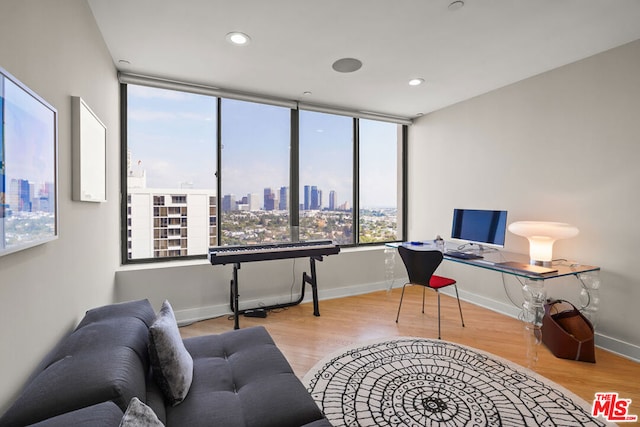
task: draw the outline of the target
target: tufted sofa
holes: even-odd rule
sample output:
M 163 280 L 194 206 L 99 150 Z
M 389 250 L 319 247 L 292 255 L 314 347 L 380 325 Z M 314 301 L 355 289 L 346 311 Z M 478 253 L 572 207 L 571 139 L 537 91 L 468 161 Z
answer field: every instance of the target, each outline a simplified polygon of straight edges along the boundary
M 147 299 L 105 306 L 90 310 L 71 334 L 62 340 L 44 359 L 32 375 L 18 398 L 0 419 L 0 426 L 119 426 L 134 396 L 151 409 L 159 421 L 165 426 L 284 427 L 315 427 L 332 426 L 323 415 L 267 332 L 263 327 L 246 328 L 220 334 L 188 338 L 181 341 L 193 361 L 192 376 L 186 397 L 178 403 L 168 401 L 157 380 L 149 355 L 149 329 L 156 320 L 156 314 Z

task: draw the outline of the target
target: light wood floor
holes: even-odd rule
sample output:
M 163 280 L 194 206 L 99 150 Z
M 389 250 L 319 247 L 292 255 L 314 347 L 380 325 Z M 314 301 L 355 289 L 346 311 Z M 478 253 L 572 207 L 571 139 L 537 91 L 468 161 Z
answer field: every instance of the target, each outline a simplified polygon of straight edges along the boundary
M 427 291 L 425 314 L 421 314 L 421 298 L 422 292 L 420 287 L 407 287 L 399 322 L 394 323 L 400 296 L 400 289 L 395 289 L 390 292 L 383 291 L 352 297 L 320 301 L 320 317 L 314 317 L 311 303 L 307 303 L 269 314 L 265 319 L 240 317 L 240 328 L 256 325 L 265 326 L 300 378 L 318 361 L 330 353 L 349 345 L 380 338 L 399 336 L 414 336 L 437 339 L 437 313 L 435 292 Z M 533 368 L 537 373 L 563 386 L 591 404 L 596 392 L 618 392 L 621 398 L 632 399 L 630 414 L 640 415 L 640 364 L 601 349 L 596 348 L 596 364 L 558 359 L 542 344 L 538 351 L 538 362 Z M 525 336 L 522 322 L 463 301 L 462 308 L 466 327 L 462 327 L 455 299 L 442 294 L 442 339 L 490 352 L 523 366 L 527 366 Z M 226 316 L 181 327 L 181 335 L 185 337 L 228 331 L 233 329 L 233 321 Z

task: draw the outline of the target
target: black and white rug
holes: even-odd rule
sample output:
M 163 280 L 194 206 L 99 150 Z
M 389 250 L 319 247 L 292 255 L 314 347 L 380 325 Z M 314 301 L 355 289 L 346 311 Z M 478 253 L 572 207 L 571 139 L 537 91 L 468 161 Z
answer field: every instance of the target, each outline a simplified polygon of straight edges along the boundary
M 408 337 L 402 337 L 358 346 L 343 350 L 327 357 L 318 363 L 303 378 L 306 387 L 334 426 L 362 427 L 367 426 L 414 426 L 418 427 L 459 426 L 597 426 L 613 425 L 590 416 L 591 405 L 564 388 L 525 368 L 485 352 L 445 341 Z

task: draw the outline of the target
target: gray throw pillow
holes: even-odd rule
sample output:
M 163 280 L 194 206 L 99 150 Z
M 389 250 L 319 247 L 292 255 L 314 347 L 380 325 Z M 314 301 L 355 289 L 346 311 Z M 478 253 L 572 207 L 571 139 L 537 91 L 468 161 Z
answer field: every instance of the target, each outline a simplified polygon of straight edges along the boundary
M 192 383 L 193 371 L 193 359 L 186 349 L 180 335 L 173 310 L 169 302 L 165 300 L 155 321 L 149 329 L 149 351 L 154 377 L 164 395 L 166 400 L 171 406 L 175 406 L 184 400 Z
M 132 398 L 122 419 L 118 427 L 165 427 L 159 420 L 151 408 L 143 403 L 136 397 Z

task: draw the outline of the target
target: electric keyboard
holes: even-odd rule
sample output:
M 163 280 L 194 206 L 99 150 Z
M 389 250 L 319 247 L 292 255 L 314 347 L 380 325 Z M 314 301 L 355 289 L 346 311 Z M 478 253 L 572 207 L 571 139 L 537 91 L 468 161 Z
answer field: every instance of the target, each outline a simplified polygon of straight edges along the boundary
M 211 264 L 216 265 L 233 264 L 233 275 L 230 284 L 230 306 L 234 314 L 234 329 L 239 329 L 239 323 L 238 318 L 240 314 L 262 310 L 277 309 L 299 304 L 304 300 L 305 285 L 309 284 L 312 288 L 314 315 L 320 316 L 315 261 L 322 261 L 322 257 L 326 255 L 339 254 L 340 247 L 329 240 L 312 241 L 261 245 L 233 246 L 214 247 L 209 249 L 209 259 Z M 239 310 L 239 294 L 238 271 L 242 262 L 260 261 L 297 258 L 308 257 L 310 261 L 311 274 L 303 273 L 300 296 L 298 300 L 254 309 Z
M 226 246 L 209 248 L 209 261 L 214 265 L 259 261 L 296 258 L 305 257 L 313 257 L 336 254 L 340 252 L 340 247 L 329 240 L 312 241 L 275 244 L 236 246 Z

